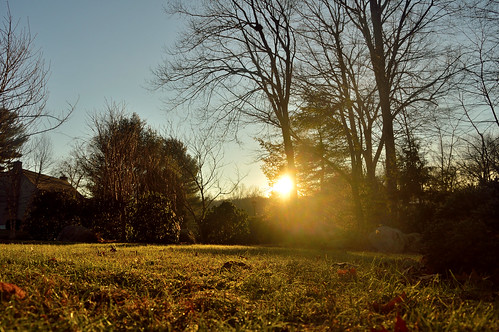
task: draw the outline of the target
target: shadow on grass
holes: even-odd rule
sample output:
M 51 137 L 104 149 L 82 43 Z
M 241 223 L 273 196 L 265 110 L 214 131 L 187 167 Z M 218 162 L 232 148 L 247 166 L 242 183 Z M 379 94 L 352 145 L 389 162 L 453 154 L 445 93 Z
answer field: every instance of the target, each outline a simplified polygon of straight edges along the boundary
M 336 261 L 355 262 L 359 264 L 370 263 L 381 260 L 386 263 L 393 263 L 408 259 L 415 260 L 419 259 L 417 255 L 401 254 L 384 254 L 372 251 L 355 251 L 340 249 L 319 249 L 292 247 L 264 246 L 233 246 L 211 245 L 190 245 L 188 246 L 169 246 L 170 250 L 188 253 L 195 253 L 203 255 L 228 256 L 238 256 L 242 258 L 249 258 L 249 256 L 275 256 L 283 258 L 301 258 L 317 260 L 327 260 Z
M 343 249 L 321 249 L 284 246 L 245 245 L 205 245 L 201 244 L 189 245 L 179 245 L 135 243 L 89 243 L 73 242 L 51 241 L 36 241 L 32 240 L 18 241 L 12 240 L 10 241 L 0 241 L 1 244 L 34 245 L 70 246 L 83 244 L 90 245 L 94 244 L 100 246 L 112 246 L 116 248 L 126 248 L 157 247 L 160 251 L 167 250 L 175 251 L 180 253 L 226 257 L 236 257 L 242 259 L 257 256 L 271 256 L 290 259 L 295 259 L 299 258 L 317 260 L 324 260 L 332 262 L 347 262 L 359 264 L 369 264 L 375 261 L 382 261 L 387 264 L 399 262 L 406 259 L 417 260 L 419 255 L 409 254 L 386 254 L 373 251 L 358 251 Z

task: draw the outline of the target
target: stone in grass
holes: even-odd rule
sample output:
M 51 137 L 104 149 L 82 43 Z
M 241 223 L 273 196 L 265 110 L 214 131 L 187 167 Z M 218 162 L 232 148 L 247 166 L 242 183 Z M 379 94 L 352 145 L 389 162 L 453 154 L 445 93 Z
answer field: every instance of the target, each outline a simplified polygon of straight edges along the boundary
M 407 234 L 397 229 L 386 226 L 380 226 L 373 232 L 369 234 L 369 241 L 373 247 L 382 252 L 400 253 L 403 252 L 415 252 L 419 251 L 421 235 L 418 233 L 413 233 Z
M 9 300 L 14 296 L 21 300 L 25 298 L 26 294 L 21 288 L 14 284 L 8 283 L 0 282 L 0 300 Z

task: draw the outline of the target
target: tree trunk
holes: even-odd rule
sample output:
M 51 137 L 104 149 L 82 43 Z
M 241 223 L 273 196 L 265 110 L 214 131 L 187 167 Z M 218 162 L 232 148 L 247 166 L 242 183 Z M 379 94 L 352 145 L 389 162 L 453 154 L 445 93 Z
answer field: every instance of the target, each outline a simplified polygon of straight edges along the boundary
M 291 179 L 293 184 L 293 188 L 290 194 L 290 198 L 294 201 L 297 197 L 297 184 L 296 169 L 295 160 L 294 149 L 291 137 L 291 132 L 289 124 L 289 120 L 283 121 L 282 132 L 286 157 L 287 165 L 287 171 L 286 169 L 288 175 Z
M 371 47 L 371 57 L 380 100 L 380 105 L 382 113 L 383 129 L 382 127 L 385 146 L 386 184 L 388 200 L 389 215 L 391 219 L 396 218 L 398 202 L 397 193 L 397 172 L 396 153 L 393 126 L 393 117 L 391 112 L 390 99 L 390 83 L 386 73 L 385 60 L 385 55 L 383 41 L 382 10 L 376 0 L 370 0 L 370 6 L 372 26 L 374 37 L 374 47 Z
M 22 163 L 18 161 L 13 163 L 10 180 L 11 180 L 10 196 L 8 200 L 9 210 L 9 222 L 10 224 L 9 239 L 12 240 L 16 239 L 16 229 L 19 212 L 19 204 L 21 187 L 22 171 Z

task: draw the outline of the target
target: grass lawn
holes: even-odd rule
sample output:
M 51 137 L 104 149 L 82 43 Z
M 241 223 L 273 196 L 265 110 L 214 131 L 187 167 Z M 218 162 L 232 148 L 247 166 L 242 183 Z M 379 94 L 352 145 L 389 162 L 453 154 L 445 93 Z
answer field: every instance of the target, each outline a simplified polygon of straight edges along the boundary
M 71 331 L 114 330 L 263 330 L 279 331 L 301 330 L 365 331 L 386 329 L 393 332 L 396 322 L 403 332 L 404 323 L 408 331 L 499 331 L 499 301 L 488 280 L 475 277 L 444 280 L 437 275 L 426 275 L 420 271 L 418 256 L 398 255 L 384 255 L 376 253 L 234 246 L 166 246 L 115 244 L 113 251 L 110 244 L 0 244 L 0 282 L 16 284 L 26 295 L 11 296 L 5 291 L 0 294 L 0 331 L 23 330 L 67 330 Z

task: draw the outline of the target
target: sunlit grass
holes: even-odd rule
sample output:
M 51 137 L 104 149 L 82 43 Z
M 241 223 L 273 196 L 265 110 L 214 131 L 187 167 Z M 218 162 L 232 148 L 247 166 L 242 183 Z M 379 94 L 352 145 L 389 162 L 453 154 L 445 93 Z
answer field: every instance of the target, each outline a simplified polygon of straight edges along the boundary
M 110 245 L 0 245 L 0 281 L 16 284 L 28 294 L 24 300 L 13 299 L 0 301 L 0 330 L 67 330 L 71 331 L 140 329 L 155 330 L 268 330 L 276 329 L 315 330 L 340 330 L 365 331 L 372 327 L 392 329 L 398 311 L 410 330 L 477 330 L 494 331 L 499 329 L 497 296 L 487 288 L 488 284 L 473 283 L 459 284 L 443 280 L 438 276 L 421 276 L 416 256 L 395 256 L 355 252 L 233 246 L 142 246 L 115 244 L 116 252 L 112 252 Z M 388 312 L 373 311 L 373 302 L 383 303 L 402 293 L 406 294 L 407 300 Z M 356 276 L 346 278 L 339 275 L 338 269 L 355 268 Z

